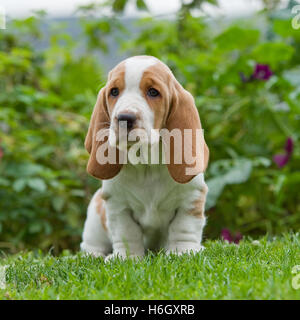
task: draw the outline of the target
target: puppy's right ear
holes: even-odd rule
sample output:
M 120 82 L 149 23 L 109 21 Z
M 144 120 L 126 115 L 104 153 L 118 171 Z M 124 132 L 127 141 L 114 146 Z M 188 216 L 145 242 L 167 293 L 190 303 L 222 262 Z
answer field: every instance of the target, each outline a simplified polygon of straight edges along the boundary
M 199 115 L 192 95 L 181 86 L 175 78 L 171 104 L 171 110 L 167 120 L 166 127 L 170 132 L 174 129 L 179 129 L 181 132 L 181 147 L 183 148 L 181 153 L 183 156 L 185 151 L 196 160 L 191 164 L 186 163 L 184 156 L 182 158 L 180 164 L 176 164 L 175 159 L 176 150 L 174 141 L 170 141 L 170 162 L 168 165 L 168 169 L 171 176 L 177 183 L 187 183 L 196 175 L 205 171 L 206 170 L 209 158 L 209 150 L 204 139 Z M 186 129 L 191 130 L 192 136 L 191 141 L 185 141 L 184 136 L 184 130 Z M 201 130 L 201 135 L 198 137 L 202 140 L 197 141 L 197 130 Z M 192 169 L 191 173 L 187 174 L 187 171 Z M 197 144 L 199 144 L 199 149 L 198 151 Z
M 100 164 L 97 160 L 97 151 L 102 144 L 107 143 L 107 152 L 111 152 L 109 149 L 115 148 L 108 145 L 108 136 L 106 135 L 104 139 L 100 141 L 97 138 L 97 136 L 102 135 L 101 132 L 108 131 L 110 126 L 110 118 L 107 107 L 106 98 L 106 86 L 100 90 L 98 95 L 96 103 L 92 114 L 88 131 L 87 135 L 85 139 L 85 147 L 90 155 L 87 167 L 87 172 L 91 175 L 99 179 L 108 179 L 112 178 L 118 174 L 123 165 L 118 163 L 119 155 L 118 149 L 114 150 L 116 153 L 116 163 L 110 163 Z

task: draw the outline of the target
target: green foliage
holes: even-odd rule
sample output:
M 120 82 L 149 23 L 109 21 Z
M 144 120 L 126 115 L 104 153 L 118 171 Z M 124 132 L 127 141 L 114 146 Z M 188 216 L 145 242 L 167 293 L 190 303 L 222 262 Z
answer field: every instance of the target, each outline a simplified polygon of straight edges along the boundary
M 83 147 L 84 136 L 87 129 L 90 110 L 95 101 L 100 78 L 102 73 L 100 68 L 93 57 L 76 57 L 72 52 L 73 41 L 66 35 L 53 34 L 50 39 L 51 47 L 44 52 L 35 51 L 29 41 L 34 39 L 38 33 L 39 25 L 37 18 L 30 18 L 17 25 L 22 26 L 10 32 L 0 34 L 2 50 L 0 56 L 1 75 L 0 86 L 0 119 L 1 135 L 0 140 L 3 157 L 0 161 L 0 229 L 1 235 L 0 248 L 15 250 L 30 246 L 45 248 L 55 247 L 55 251 L 72 247 L 72 243 L 78 243 L 87 204 L 96 183 L 85 174 L 87 155 Z M 63 38 L 67 43 L 63 49 L 58 43 Z M 25 30 L 28 41 L 24 41 L 23 29 Z
M 215 206 L 219 197 L 221 194 L 225 186 L 231 184 L 238 184 L 246 182 L 248 180 L 252 170 L 252 163 L 249 159 L 236 158 L 231 160 L 222 160 L 216 161 L 211 165 L 210 170 L 214 177 L 208 181 L 208 187 L 210 191 L 209 196 L 206 203 L 206 210 L 211 208 Z
M 58 257 L 54 257 L 50 254 L 35 253 L 31 252 L 23 253 L 3 259 L 0 264 L 6 266 L 6 289 L 0 290 L 0 299 L 27 299 L 31 300 L 48 299 L 54 300 L 77 299 L 171 299 L 238 299 L 265 300 L 300 299 L 300 291 L 293 288 L 292 284 L 293 278 L 297 275 L 292 273 L 293 268 L 300 264 L 299 247 L 300 243 L 299 234 L 291 234 L 268 241 L 266 236 L 254 242 L 249 239 L 242 241 L 238 246 L 234 244 L 226 244 L 221 241 L 207 241 L 205 245 L 206 249 L 198 255 L 166 256 L 162 253 L 148 255 L 140 261 L 127 260 L 123 261 L 115 260 L 105 264 L 102 258 L 89 257 L 82 254 L 71 255 L 66 251 Z
M 232 26 L 225 31 L 223 32 L 215 38 L 215 41 L 217 45 L 220 50 L 229 51 L 231 51 L 238 48 L 240 50 L 246 49 L 250 46 L 254 45 L 258 41 L 260 34 L 259 30 L 243 29 L 237 26 Z
M 295 51 L 293 47 L 287 44 L 279 42 L 275 43 L 264 43 L 258 46 L 257 46 L 253 52 L 253 57 L 256 61 L 260 61 L 262 63 L 268 64 L 274 69 L 278 68 L 280 66 L 285 62 L 290 60 Z
M 7 29 L 0 32 L 0 248 L 14 251 L 27 247 L 54 248 L 56 253 L 65 248 L 77 249 L 88 202 L 99 183 L 85 172 L 87 157 L 83 144 L 91 112 L 98 90 L 106 80 L 99 62 L 98 53 L 109 52 L 108 39 L 118 33 L 127 34 L 121 45 L 128 55 L 147 54 L 156 56 L 169 65 L 180 82 L 195 98 L 210 151 L 210 164 L 205 177 L 210 188 L 207 204 L 208 223 L 205 237 L 219 237 L 221 228 L 227 228 L 251 235 L 280 233 L 289 230 L 300 230 L 300 207 L 298 199 L 298 190 L 300 182 L 299 163 L 300 59 L 298 53 L 300 46 L 300 34 L 291 28 L 290 21 L 272 17 L 266 11 L 247 20 L 231 22 L 225 26 L 218 20 L 213 21 L 192 14 L 194 8 L 201 8 L 203 1 L 193 1 L 188 4 L 183 4 L 174 20 L 149 17 L 138 20 L 136 33 L 131 35 L 117 17 L 104 16 L 99 18 L 96 13 L 103 8 L 93 4 L 80 8 L 82 33 L 75 39 L 68 34 L 63 24 L 51 25 L 49 42 L 46 49 L 36 50 L 36 44 L 43 39 L 41 23 L 44 13 L 23 20 L 10 22 Z M 295 144 L 295 149 L 287 165 L 279 170 L 272 160 L 274 154 L 282 152 L 287 137 L 292 137 Z M 274 74 L 268 81 L 256 80 L 242 82 L 240 72 L 249 80 L 257 63 L 268 64 Z M 125 8 L 128 1 L 113 1 L 113 8 L 119 16 Z M 135 1 L 138 9 L 145 9 L 142 1 Z M 257 18 L 264 23 L 257 24 Z

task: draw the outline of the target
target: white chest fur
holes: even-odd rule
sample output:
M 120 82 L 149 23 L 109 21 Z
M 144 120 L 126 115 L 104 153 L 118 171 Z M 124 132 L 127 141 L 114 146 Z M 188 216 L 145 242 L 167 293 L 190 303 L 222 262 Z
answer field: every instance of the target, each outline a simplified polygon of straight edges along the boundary
M 110 180 L 103 181 L 102 192 L 110 198 L 106 202 L 106 206 L 108 225 L 114 215 L 118 215 L 130 211 L 131 217 L 141 226 L 145 248 L 154 249 L 162 247 L 165 243 L 170 223 L 173 220 L 178 209 L 184 209 L 189 210 L 196 199 L 199 198 L 204 182 L 203 174 L 200 174 L 186 184 L 179 184 L 172 179 L 165 165 L 134 165 L 127 164 L 116 177 Z

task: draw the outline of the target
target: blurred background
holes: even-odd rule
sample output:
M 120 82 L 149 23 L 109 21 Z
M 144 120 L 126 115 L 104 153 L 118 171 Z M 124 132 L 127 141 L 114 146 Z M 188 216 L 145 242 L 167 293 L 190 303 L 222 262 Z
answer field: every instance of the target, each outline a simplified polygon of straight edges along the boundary
M 64 249 L 78 250 L 79 243 L 89 199 L 102 182 L 88 176 L 85 170 L 88 157 L 83 145 L 91 113 L 98 91 L 105 83 L 108 70 L 125 57 L 142 54 L 153 55 L 168 64 L 181 84 L 194 95 L 207 142 L 210 149 L 210 164 L 205 176 L 210 189 L 207 205 L 208 222 L 204 235 L 204 239 L 219 239 L 223 230 L 233 237 L 248 236 L 254 238 L 261 235 L 275 236 L 300 229 L 300 205 L 299 200 L 300 178 L 300 153 L 299 149 L 300 117 L 300 5 L 297 1 L 263 0 L 251 1 L 222 0 L 169 0 L 55 1 L 25 1 L 5 0 L 0 2 L 0 66 L 0 250 L 12 253 L 25 249 L 38 248 L 45 251 L 50 250 L 57 254 Z

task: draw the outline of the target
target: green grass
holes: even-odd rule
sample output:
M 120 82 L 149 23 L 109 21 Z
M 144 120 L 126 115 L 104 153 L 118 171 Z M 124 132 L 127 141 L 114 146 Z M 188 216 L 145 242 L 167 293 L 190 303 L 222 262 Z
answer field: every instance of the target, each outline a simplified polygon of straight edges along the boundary
M 202 253 L 195 255 L 184 255 L 180 257 L 150 254 L 140 262 L 128 261 L 115 261 L 105 264 L 101 258 L 86 257 L 82 254 L 71 255 L 66 252 L 59 257 L 30 252 L 6 257 L 0 260 L 0 265 L 7 265 L 6 281 L 7 285 L 5 289 L 0 289 L 0 299 L 300 299 L 300 289 L 296 290 L 292 288 L 292 279 L 295 275 L 290 272 L 295 265 L 300 265 L 300 234 L 292 234 L 269 240 L 265 237 L 259 240 L 258 244 L 253 243 L 250 239 L 242 241 L 240 245 L 226 244 L 221 241 L 205 241 L 206 250 Z

